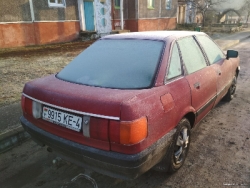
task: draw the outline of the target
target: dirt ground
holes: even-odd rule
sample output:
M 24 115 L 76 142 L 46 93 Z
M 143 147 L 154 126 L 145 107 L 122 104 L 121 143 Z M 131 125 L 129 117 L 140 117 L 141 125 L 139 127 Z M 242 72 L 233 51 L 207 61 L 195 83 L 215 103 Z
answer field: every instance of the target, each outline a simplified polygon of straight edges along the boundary
M 229 103 L 219 103 L 198 126 L 192 131 L 191 142 L 189 153 L 184 165 L 178 172 L 172 175 L 151 170 L 136 179 L 132 181 L 125 181 L 108 177 L 94 172 L 92 176 L 96 181 L 99 188 L 107 187 L 122 188 L 143 188 L 147 187 L 151 188 L 194 187 L 250 187 L 250 93 L 250 48 L 249 50 L 250 39 L 249 39 L 234 48 L 239 51 L 241 59 L 241 70 L 239 75 L 237 89 L 235 98 Z M 48 153 L 45 148 L 40 148 L 31 140 L 6 153 L 0 155 L 0 183 L 1 187 L 7 188 L 54 187 L 70 188 L 85 187 L 92 187 L 88 180 L 80 179 L 75 182 L 71 182 L 71 179 L 80 173 L 84 172 L 84 169 L 72 164 L 62 161 L 56 165 L 52 165 L 52 162 L 55 158 L 54 154 Z M 10 98 L 8 94 L 16 92 L 20 97 L 20 89 L 27 80 L 52 73 L 66 65 L 73 57 L 82 50 L 76 49 L 74 53 L 59 52 L 40 57 L 38 61 L 34 62 L 35 58 L 31 57 L 27 58 L 23 57 L 21 61 L 16 57 L 10 57 L 0 58 L 1 75 L 1 85 L 4 84 L 4 90 L 1 91 L 1 104 L 6 104 L 16 99 L 14 94 Z M 18 66 L 16 62 L 21 62 Z M 2 96 L 6 96 L 3 101 Z M 7 103 L 3 102 L 7 99 Z M 27 72 L 29 69 L 30 75 Z

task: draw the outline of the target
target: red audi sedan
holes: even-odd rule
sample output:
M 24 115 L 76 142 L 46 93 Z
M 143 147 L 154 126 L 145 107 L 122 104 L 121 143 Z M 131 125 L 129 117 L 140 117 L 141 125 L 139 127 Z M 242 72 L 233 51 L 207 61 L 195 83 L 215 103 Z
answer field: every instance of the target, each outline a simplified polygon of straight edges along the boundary
M 59 73 L 34 80 L 25 84 L 22 95 L 22 103 L 23 115 L 20 120 L 24 128 L 39 145 L 46 146 L 64 159 L 91 170 L 114 177 L 124 179 L 133 179 L 152 168 L 161 171 L 175 172 L 182 166 L 187 156 L 190 143 L 191 129 L 200 122 L 221 99 L 229 101 L 233 98 L 236 88 L 236 81 L 240 70 L 238 52 L 230 50 L 225 54 L 206 34 L 198 32 L 166 31 L 144 32 L 110 35 L 102 38 L 85 50 L 63 69 Z

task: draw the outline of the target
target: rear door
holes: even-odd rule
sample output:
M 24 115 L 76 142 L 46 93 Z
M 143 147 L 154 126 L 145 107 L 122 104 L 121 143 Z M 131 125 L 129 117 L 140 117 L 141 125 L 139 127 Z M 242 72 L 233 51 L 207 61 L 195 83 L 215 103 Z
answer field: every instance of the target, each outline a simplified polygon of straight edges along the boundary
M 232 75 L 232 62 L 226 59 L 225 55 L 224 54 L 221 50 L 211 39 L 206 36 L 202 35 L 203 36 L 197 36 L 197 38 L 199 42 L 204 50 L 207 56 L 207 58 L 211 67 L 216 71 L 217 75 L 217 94 L 216 105 L 226 93 L 234 75 Z
M 214 104 L 216 98 L 217 82 L 217 76 L 215 71 L 212 67 L 208 66 L 205 57 L 195 39 L 191 35 L 190 37 L 186 37 L 178 40 L 178 43 L 182 58 L 184 66 L 185 72 L 185 77 L 189 84 L 191 92 L 192 100 L 192 105 L 196 111 L 197 119 L 196 117 L 196 122 L 198 122 L 210 111 Z

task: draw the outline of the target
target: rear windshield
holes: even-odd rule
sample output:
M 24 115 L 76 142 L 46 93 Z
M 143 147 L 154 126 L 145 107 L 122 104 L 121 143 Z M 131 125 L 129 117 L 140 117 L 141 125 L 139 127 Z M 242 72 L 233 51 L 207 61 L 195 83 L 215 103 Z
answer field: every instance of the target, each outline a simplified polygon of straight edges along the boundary
M 79 84 L 86 85 L 109 88 L 126 89 L 132 89 L 147 88 L 152 85 L 159 63 L 164 45 L 164 41 L 138 40 L 100 40 L 96 42 L 84 51 L 62 70 L 57 74 L 57 78 L 67 81 Z

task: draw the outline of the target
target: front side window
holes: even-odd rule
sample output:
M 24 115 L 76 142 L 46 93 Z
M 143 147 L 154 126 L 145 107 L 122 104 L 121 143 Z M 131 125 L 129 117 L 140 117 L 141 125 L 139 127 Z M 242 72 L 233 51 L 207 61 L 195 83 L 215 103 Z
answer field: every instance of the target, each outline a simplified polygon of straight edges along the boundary
M 165 44 L 163 41 L 140 40 L 126 39 L 104 39 L 96 42 L 86 49 L 61 71 L 57 74 L 57 78 L 70 82 L 85 85 L 108 88 L 125 89 L 139 89 L 152 87 L 154 82 L 156 73 L 161 59 L 163 48 Z
M 172 53 L 169 66 L 167 78 L 168 80 L 179 76 L 183 73 L 182 72 L 181 63 L 179 53 L 177 46 L 177 44 L 175 43 L 172 49 Z
M 115 9 L 120 9 L 120 0 L 115 0 Z
M 166 0 L 166 9 L 171 9 L 172 4 L 172 0 Z
M 197 36 L 197 38 L 199 42 L 202 46 L 205 51 L 205 52 L 207 55 L 208 59 L 211 65 L 212 64 L 213 64 L 219 61 L 224 58 L 225 58 L 225 56 L 219 47 L 210 39 L 206 36 Z
M 65 0 L 48 0 L 48 3 L 49 7 L 66 7 L 66 3 Z
M 178 42 L 183 60 L 188 74 L 190 74 L 199 70 L 207 66 L 206 63 L 206 61 L 198 45 L 194 39 L 193 37 L 188 37 L 178 40 Z
M 154 9 L 155 7 L 155 0 L 148 0 L 148 5 L 146 6 L 150 9 Z

